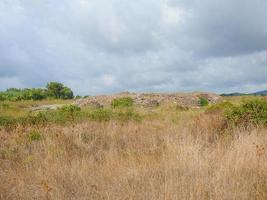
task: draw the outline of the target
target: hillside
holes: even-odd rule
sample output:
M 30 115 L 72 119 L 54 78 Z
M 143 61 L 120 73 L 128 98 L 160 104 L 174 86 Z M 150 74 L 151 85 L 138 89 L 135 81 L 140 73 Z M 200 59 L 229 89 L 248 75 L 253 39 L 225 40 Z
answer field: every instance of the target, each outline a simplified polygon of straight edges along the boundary
M 251 96 L 255 95 L 257 96 L 258 95 L 262 95 L 263 96 L 267 95 L 267 90 L 262 90 L 264 91 L 260 91 L 253 93 L 241 93 L 237 92 L 233 93 L 225 93 L 220 95 L 223 96 L 238 96 L 253 95 Z
M 264 91 L 261 91 L 253 93 L 255 95 L 267 95 L 267 90 L 262 90 Z

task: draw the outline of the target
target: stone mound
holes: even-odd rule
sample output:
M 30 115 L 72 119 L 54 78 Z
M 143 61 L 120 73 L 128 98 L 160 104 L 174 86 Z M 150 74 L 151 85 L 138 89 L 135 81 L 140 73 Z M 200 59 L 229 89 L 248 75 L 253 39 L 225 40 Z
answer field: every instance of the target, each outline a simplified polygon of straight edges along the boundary
M 171 103 L 175 103 L 182 106 L 189 107 L 200 107 L 200 97 L 202 97 L 206 98 L 209 102 L 210 103 L 215 103 L 219 101 L 220 100 L 220 96 L 216 94 L 212 93 L 175 93 L 171 94 L 159 93 L 134 93 L 124 92 L 126 93 L 121 93 L 113 95 L 104 95 L 94 96 L 82 99 L 77 100 L 75 104 L 81 107 L 90 106 L 98 108 L 101 107 L 105 107 L 110 106 L 111 103 L 113 99 L 124 97 L 129 97 L 133 98 L 135 106 L 136 105 L 138 105 L 148 107 L 154 107 L 163 104 Z

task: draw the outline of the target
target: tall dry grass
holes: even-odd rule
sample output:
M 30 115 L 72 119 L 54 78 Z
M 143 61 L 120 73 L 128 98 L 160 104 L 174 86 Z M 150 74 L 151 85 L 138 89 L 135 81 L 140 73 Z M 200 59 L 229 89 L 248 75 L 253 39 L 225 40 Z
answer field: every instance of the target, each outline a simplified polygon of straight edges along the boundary
M 28 135 L 32 127 L 18 127 L 14 130 L 1 129 L 0 134 L 1 139 L 0 150 L 0 199 L 119 199 L 212 199 L 216 200 L 245 199 L 267 199 L 267 130 L 263 128 L 253 128 L 249 130 L 235 129 L 228 133 L 222 131 L 224 125 L 219 115 L 200 114 L 195 116 L 180 117 L 178 122 L 173 122 L 166 120 L 145 120 L 141 123 L 133 122 L 86 122 L 65 127 L 54 125 L 49 125 L 39 129 L 43 139 L 35 141 L 29 140 Z

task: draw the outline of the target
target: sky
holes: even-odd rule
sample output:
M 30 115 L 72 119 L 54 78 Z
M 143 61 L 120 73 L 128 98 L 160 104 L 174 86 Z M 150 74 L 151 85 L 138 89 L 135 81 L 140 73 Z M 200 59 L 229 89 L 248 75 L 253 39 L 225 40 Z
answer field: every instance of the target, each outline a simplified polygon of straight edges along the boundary
M 219 93 L 230 92 L 252 92 L 267 89 L 267 0 L 261 0 L 97 0 L 0 0 L 0 91 L 12 87 L 24 88 L 29 87 L 44 87 L 47 82 L 54 81 L 61 82 L 72 88 L 75 94 L 84 95 L 107 94 L 125 91 L 136 92 L 180 92 L 207 91 Z

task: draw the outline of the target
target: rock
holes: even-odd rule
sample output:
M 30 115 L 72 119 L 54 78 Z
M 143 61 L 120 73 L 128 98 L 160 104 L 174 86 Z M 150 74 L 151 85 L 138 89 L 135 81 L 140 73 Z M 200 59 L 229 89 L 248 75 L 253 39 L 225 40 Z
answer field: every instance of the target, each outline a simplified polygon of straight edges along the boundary
M 48 110 L 55 110 L 64 106 L 66 104 L 56 104 L 52 105 L 43 105 L 35 107 L 30 108 L 31 111 L 35 111 Z
M 126 92 L 122 93 L 113 95 L 104 95 L 91 97 L 83 99 L 76 100 L 76 104 L 81 107 L 86 106 L 92 106 L 97 108 L 105 106 L 109 107 L 113 99 L 124 97 L 129 97 L 133 98 L 134 102 L 135 105 L 139 105 L 147 107 L 153 107 L 157 106 L 161 104 L 175 103 L 178 105 L 185 107 L 200 107 L 200 97 L 202 97 L 206 98 L 209 102 L 210 103 L 215 103 L 219 101 L 221 97 L 219 95 L 211 93 L 175 93 L 171 94 L 161 93 L 163 94 L 157 93 L 132 93 Z

